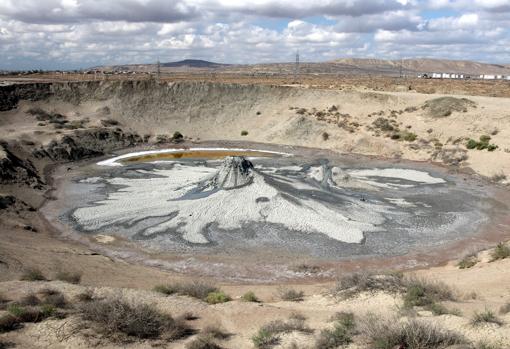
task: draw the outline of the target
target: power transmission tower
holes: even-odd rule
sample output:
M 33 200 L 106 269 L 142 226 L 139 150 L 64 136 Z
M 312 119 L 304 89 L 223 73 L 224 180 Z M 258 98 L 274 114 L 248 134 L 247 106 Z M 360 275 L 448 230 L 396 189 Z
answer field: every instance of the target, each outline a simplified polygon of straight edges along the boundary
M 160 82 L 161 72 L 161 66 L 159 58 L 158 57 L 157 64 L 157 81 Z
M 295 65 L 294 70 L 294 82 L 297 83 L 298 81 L 298 77 L 300 73 L 300 60 L 299 51 L 300 50 L 296 51 Z

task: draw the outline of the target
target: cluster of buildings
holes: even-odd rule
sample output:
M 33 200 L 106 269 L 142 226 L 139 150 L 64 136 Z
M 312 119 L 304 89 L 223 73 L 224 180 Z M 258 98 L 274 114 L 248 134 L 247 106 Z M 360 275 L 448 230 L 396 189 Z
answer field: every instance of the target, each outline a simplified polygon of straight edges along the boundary
M 497 75 L 491 74 L 471 75 L 451 73 L 426 73 L 418 75 L 419 78 L 430 79 L 467 79 L 490 80 L 505 80 L 510 81 L 510 75 Z

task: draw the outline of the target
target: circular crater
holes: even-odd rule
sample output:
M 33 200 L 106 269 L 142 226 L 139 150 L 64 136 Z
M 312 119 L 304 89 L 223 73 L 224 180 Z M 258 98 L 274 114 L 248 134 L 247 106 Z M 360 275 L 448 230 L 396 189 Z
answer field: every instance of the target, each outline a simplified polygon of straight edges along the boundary
M 129 246 L 130 252 L 116 250 L 116 255 L 134 256 L 133 247 L 161 256 L 169 254 L 186 258 L 188 262 L 163 263 L 168 267 L 183 271 L 195 268 L 214 269 L 210 260 L 221 261 L 223 273 L 240 275 L 239 268 L 247 261 L 268 264 L 303 260 L 334 261 L 351 261 L 366 257 L 375 258 L 405 256 L 437 250 L 479 234 L 490 219 L 505 212 L 507 205 L 492 198 L 491 190 L 468 177 L 451 175 L 444 169 L 430 165 L 407 162 L 396 163 L 361 157 L 344 156 L 315 150 L 262 150 L 200 148 L 196 149 L 174 149 L 132 153 L 109 159 L 90 166 L 66 185 L 60 220 L 82 234 L 98 237 L 97 241 L 104 241 L 105 236 L 125 242 L 124 247 Z M 208 262 L 197 263 L 198 256 L 206 256 Z M 254 272 L 242 267 L 244 276 Z

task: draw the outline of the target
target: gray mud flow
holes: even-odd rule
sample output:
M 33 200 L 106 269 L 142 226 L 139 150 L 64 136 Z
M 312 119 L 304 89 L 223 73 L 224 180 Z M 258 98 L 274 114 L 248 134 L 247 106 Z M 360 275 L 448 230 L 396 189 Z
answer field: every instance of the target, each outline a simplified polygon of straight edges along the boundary
M 318 159 L 307 154 L 289 157 L 227 157 L 223 159 L 194 158 L 156 161 L 113 167 L 90 165 L 84 172 L 67 183 L 60 207 L 67 207 L 59 212 L 60 220 L 82 235 L 92 238 L 98 234 L 129 243 L 142 249 L 163 255 L 184 256 L 210 256 L 220 260 L 224 256 L 230 260 L 258 260 L 269 256 L 275 261 L 292 263 L 303 259 L 323 261 L 349 261 L 366 257 L 379 258 L 434 251 L 482 233 L 493 216 L 503 215 L 507 207 L 505 203 L 492 199 L 491 190 L 466 176 L 452 176 L 443 169 L 424 164 L 394 163 L 361 158 L 357 161 L 338 155 Z M 122 252 L 130 256 L 136 252 Z

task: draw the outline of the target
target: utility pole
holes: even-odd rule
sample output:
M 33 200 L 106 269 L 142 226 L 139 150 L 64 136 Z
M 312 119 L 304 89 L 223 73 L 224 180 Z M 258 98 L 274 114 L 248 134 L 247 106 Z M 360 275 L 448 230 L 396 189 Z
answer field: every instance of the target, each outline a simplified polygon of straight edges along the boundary
M 403 58 L 400 58 L 400 62 L 399 71 L 400 78 L 403 78 Z
M 298 81 L 298 76 L 300 73 L 300 63 L 299 50 L 297 50 L 296 53 L 295 61 L 294 74 L 294 82 L 297 83 Z

